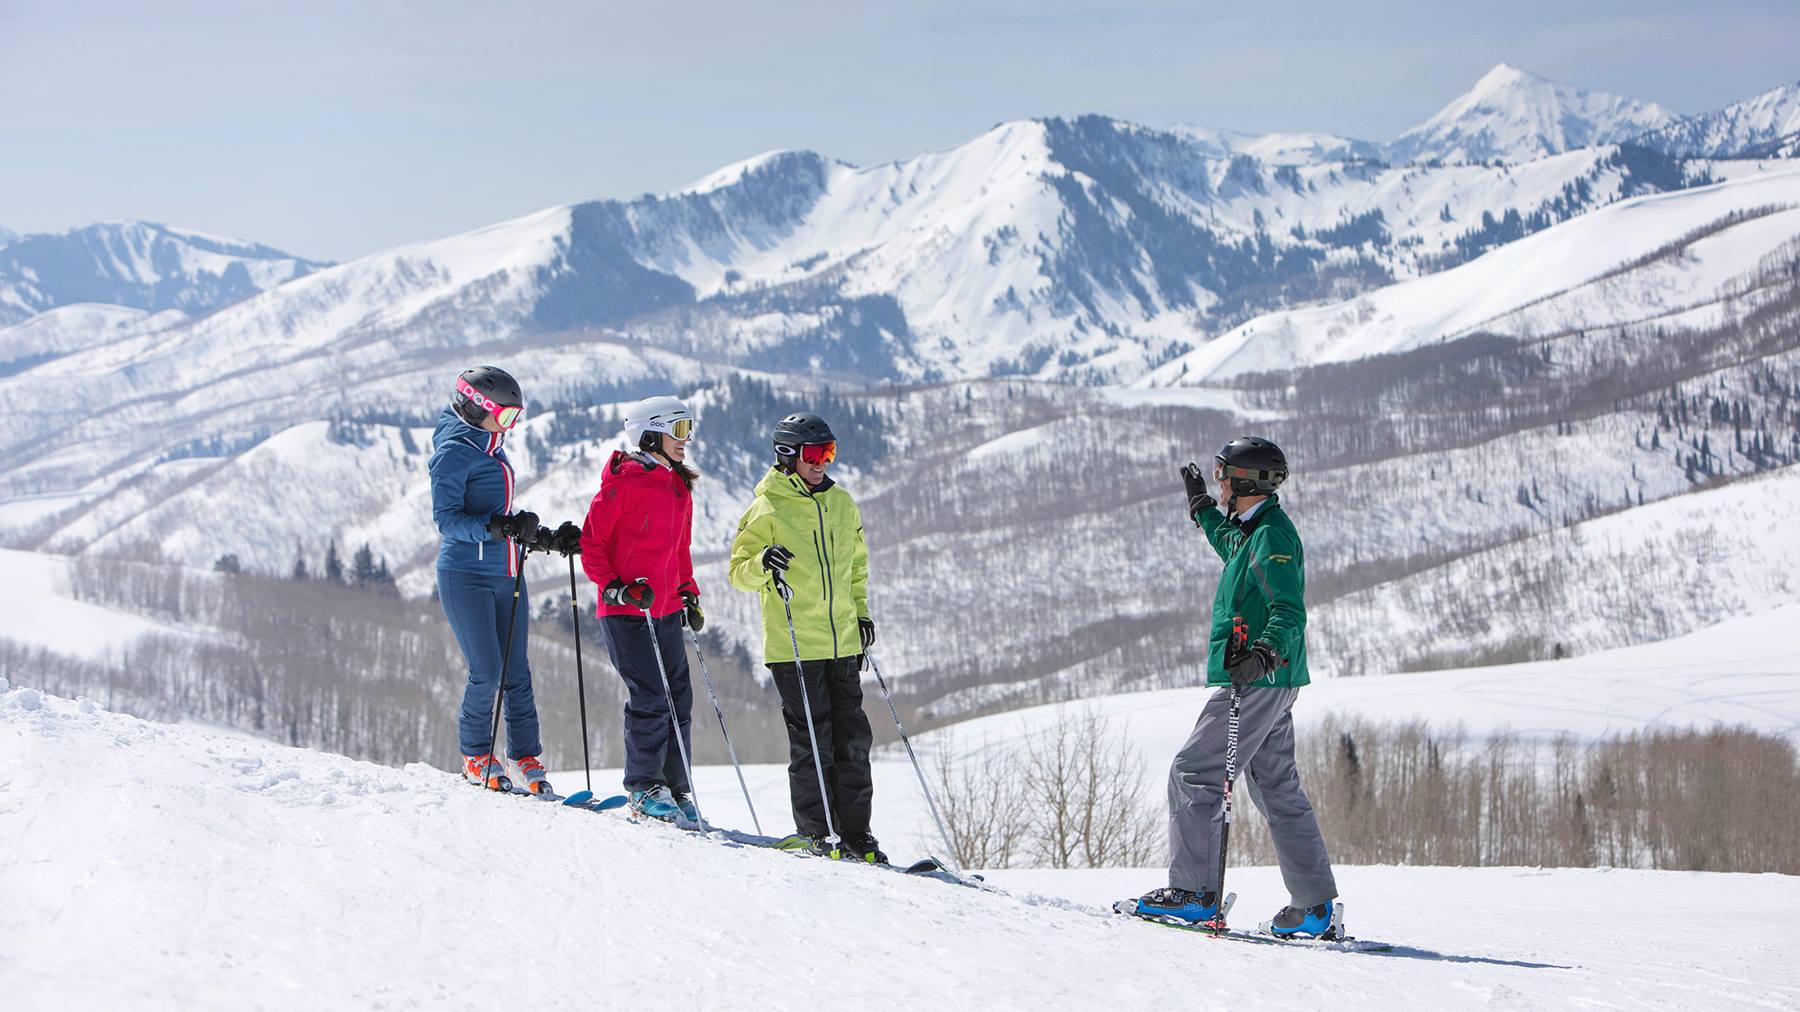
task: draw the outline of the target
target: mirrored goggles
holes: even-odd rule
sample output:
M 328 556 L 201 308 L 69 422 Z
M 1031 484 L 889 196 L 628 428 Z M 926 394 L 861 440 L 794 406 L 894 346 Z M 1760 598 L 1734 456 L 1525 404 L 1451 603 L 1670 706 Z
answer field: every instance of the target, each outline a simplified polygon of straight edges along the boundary
M 831 463 L 836 457 L 836 446 L 835 442 L 824 443 L 803 445 L 800 449 L 800 458 L 810 465 L 819 466 Z
M 682 418 L 669 422 L 668 432 L 676 439 L 685 441 L 690 438 L 695 426 L 694 420 L 690 418 Z
M 1216 461 L 1213 474 L 1215 481 L 1222 481 L 1226 478 L 1245 479 L 1256 481 L 1267 481 L 1272 480 L 1277 472 L 1245 468 L 1228 465 L 1221 461 Z
M 456 389 L 461 395 L 493 416 L 501 429 L 510 429 L 519 422 L 524 410 L 523 406 L 511 406 L 503 405 L 489 398 L 459 376 L 456 382 Z

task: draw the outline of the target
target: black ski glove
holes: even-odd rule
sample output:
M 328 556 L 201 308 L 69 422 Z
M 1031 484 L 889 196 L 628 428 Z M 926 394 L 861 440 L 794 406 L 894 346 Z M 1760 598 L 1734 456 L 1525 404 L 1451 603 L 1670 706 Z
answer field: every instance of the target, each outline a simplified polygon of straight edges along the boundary
M 568 556 L 581 555 L 580 544 L 582 529 L 571 521 L 565 521 L 549 536 L 549 550 Z
M 496 514 L 488 524 L 489 533 L 496 539 L 509 538 L 528 539 L 534 536 L 539 526 L 539 519 L 535 513 L 522 511 L 511 514 Z
M 774 544 L 765 549 L 761 556 L 761 564 L 763 569 L 778 576 L 789 568 L 794 554 L 782 545 Z
M 1225 670 L 1235 688 L 1243 691 L 1279 667 L 1283 663 L 1270 644 L 1259 640 L 1244 649 L 1238 650 L 1228 649 L 1225 661 Z
M 684 603 L 683 620 L 687 627 L 697 633 L 703 629 L 705 622 L 704 615 L 699 605 L 699 598 L 697 594 L 689 591 L 683 591 L 680 595 Z
M 1198 526 L 1200 513 L 1208 509 L 1214 509 L 1218 506 L 1216 498 L 1211 495 L 1207 488 L 1205 475 L 1197 463 L 1190 463 L 1180 469 L 1187 496 L 1188 505 L 1187 510 L 1189 518 Z
M 871 618 L 864 617 L 858 619 L 858 624 L 861 641 L 862 650 L 866 653 L 875 641 L 875 624 Z
M 644 578 L 628 583 L 616 578 L 603 589 L 601 597 L 602 602 L 611 606 L 622 606 L 642 610 L 649 610 L 654 600 L 654 594 L 652 589 Z

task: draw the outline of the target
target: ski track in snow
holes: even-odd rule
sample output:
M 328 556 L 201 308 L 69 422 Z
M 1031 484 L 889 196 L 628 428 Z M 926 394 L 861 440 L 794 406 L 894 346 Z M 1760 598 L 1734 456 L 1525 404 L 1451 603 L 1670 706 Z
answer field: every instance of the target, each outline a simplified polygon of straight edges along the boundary
M 1797 877 L 1576 870 L 1340 868 L 1354 931 L 1400 946 L 1391 956 L 1250 947 L 1104 916 L 1104 902 L 1161 884 L 1161 871 L 995 872 L 1001 894 L 709 841 L 674 830 L 477 792 L 446 773 L 417 765 L 399 770 L 196 728 L 149 723 L 23 688 L 0 695 L 0 752 L 13 759 L 0 775 L 0 987 L 9 1009 L 435 1008 L 780 1007 L 808 994 L 854 1008 L 1095 1008 L 1099 1007 L 1370 1008 L 1518 1007 L 1793 1008 L 1800 999 L 1785 938 L 1735 930 L 1744 919 L 1800 906 Z M 1271 869 L 1233 869 L 1243 924 L 1263 918 L 1284 900 Z M 1638 914 L 1681 910 L 1682 944 L 1670 945 L 1664 918 Z

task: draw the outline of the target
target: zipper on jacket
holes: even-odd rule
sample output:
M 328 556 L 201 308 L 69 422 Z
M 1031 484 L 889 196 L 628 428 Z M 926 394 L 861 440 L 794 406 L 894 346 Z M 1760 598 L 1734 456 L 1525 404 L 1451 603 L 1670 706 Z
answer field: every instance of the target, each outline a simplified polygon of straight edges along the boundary
M 834 591 L 828 552 L 824 550 L 823 544 L 826 533 L 825 510 L 818 498 L 809 491 L 808 495 L 813 499 L 818 516 L 819 532 L 815 539 L 815 544 L 819 549 L 822 559 L 825 584 L 828 622 L 831 628 L 833 643 L 833 660 L 839 657 L 839 641 L 835 623 Z

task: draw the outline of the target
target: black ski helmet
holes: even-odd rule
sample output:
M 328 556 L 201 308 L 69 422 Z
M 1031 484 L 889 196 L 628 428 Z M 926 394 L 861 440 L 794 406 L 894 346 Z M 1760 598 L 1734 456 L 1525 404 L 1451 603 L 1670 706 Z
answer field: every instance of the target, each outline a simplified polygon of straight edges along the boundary
M 1215 456 L 1219 476 L 1231 478 L 1231 490 L 1234 496 L 1258 496 L 1271 494 L 1285 481 L 1289 473 L 1285 456 L 1279 447 L 1267 439 L 1251 436 L 1242 436 L 1228 442 Z
M 836 442 L 836 438 L 829 426 L 819 415 L 808 412 L 796 412 L 785 417 L 773 428 L 772 441 L 778 462 L 782 467 L 792 469 L 801 446 Z
M 498 415 L 507 407 L 523 410 L 524 402 L 519 385 L 509 373 L 494 366 L 479 366 L 465 371 L 458 376 L 451 406 L 462 420 L 479 428 L 488 417 Z M 510 428 L 517 417 L 503 420 L 503 427 Z

